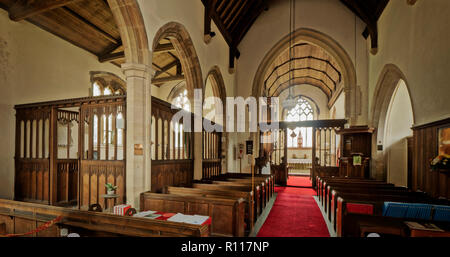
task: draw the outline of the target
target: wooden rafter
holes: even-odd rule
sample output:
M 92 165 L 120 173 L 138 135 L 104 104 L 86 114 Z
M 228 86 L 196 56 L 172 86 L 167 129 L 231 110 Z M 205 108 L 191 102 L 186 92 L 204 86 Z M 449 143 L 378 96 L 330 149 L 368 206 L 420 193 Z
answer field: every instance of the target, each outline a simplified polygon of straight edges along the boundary
M 161 74 L 166 72 L 170 70 L 171 68 L 180 66 L 181 64 L 179 60 L 177 59 L 163 67 L 161 67 L 161 70 L 156 72 L 155 74 L 155 78 L 161 75 Z
M 185 76 L 183 75 L 175 75 L 177 76 L 173 76 L 161 78 L 153 78 L 152 80 L 152 84 L 157 85 L 166 84 L 164 83 L 173 82 L 181 81 L 185 80 Z
M 99 57 L 99 61 L 102 63 L 106 62 L 113 61 L 125 58 L 125 54 L 122 50 L 121 52 L 113 53 L 108 54 L 101 57 Z
M 79 0 L 18 0 L 8 9 L 10 19 L 14 21 L 19 21 L 41 13 L 49 11 L 53 9 L 65 6 Z
M 154 53 L 161 53 L 166 52 L 175 51 L 175 50 L 174 46 L 170 43 L 165 43 L 167 44 L 159 44 L 156 48 L 155 46 Z

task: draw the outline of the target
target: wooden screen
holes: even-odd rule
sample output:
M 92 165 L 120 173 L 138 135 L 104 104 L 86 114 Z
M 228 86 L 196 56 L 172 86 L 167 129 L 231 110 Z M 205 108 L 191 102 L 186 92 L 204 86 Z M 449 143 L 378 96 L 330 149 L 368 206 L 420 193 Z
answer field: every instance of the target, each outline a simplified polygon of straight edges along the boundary
M 203 131 L 202 136 L 202 140 L 203 144 L 202 151 L 203 152 L 202 157 L 203 158 L 202 163 L 202 179 L 208 179 L 214 176 L 219 176 L 222 172 L 221 164 L 222 160 L 222 153 L 221 151 L 222 147 L 221 143 L 222 137 L 222 132 L 209 132 Z
M 20 200 L 55 205 L 77 205 L 86 209 L 90 204 L 99 203 L 105 207 L 105 202 L 101 195 L 106 193 L 104 184 L 109 182 L 118 186 L 118 203 L 125 202 L 125 96 L 108 96 L 104 97 L 83 98 L 14 106 L 16 110 L 15 186 L 15 199 Z
M 176 122 L 172 121 L 173 116 L 181 110 L 177 109 L 172 109 L 170 104 L 156 98 L 152 98 L 151 136 L 151 142 L 152 164 L 151 176 L 152 192 L 161 192 L 165 186 L 187 186 L 192 183 L 193 175 L 193 132 L 185 132 L 183 125 L 189 123 L 183 119 Z M 186 118 L 190 119 L 190 123 L 193 127 L 193 114 L 186 112 Z
M 51 108 L 28 108 L 24 109 L 17 109 L 16 114 L 16 136 L 15 159 L 15 199 L 22 201 L 28 201 L 44 203 L 48 204 L 50 202 L 49 185 L 50 175 L 49 146 L 49 141 Z
M 104 207 L 107 201 L 101 196 L 107 194 L 105 184 L 110 183 L 118 187 L 116 194 L 120 196 L 114 200 L 114 204 L 120 204 L 126 202 L 125 197 L 125 187 L 126 183 L 125 166 L 126 132 L 125 123 L 126 118 L 125 99 L 124 97 L 113 102 L 93 103 L 86 103 L 81 106 L 80 152 L 82 152 L 80 170 L 80 206 L 82 209 L 87 208 L 92 204 L 98 203 Z

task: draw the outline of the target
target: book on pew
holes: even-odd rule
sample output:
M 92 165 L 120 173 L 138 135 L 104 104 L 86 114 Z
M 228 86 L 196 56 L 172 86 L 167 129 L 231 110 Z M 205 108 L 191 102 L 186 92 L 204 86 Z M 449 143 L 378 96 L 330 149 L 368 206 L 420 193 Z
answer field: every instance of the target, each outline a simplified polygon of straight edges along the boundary
M 192 224 L 196 225 L 200 225 L 204 223 L 209 218 L 208 216 L 194 215 L 187 215 L 179 213 L 177 213 L 177 214 L 168 219 L 168 221 L 184 223 Z
M 146 218 L 155 219 L 159 217 L 161 217 L 161 215 L 160 214 L 156 214 L 156 211 L 143 211 L 145 212 L 140 212 L 135 214 L 133 217 L 139 217 Z

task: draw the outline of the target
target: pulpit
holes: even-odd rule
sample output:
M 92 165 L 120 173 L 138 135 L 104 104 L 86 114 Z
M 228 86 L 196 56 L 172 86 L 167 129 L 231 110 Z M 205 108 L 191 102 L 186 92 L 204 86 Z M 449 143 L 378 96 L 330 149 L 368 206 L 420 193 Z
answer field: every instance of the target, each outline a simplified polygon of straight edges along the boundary
M 372 146 L 372 136 L 374 129 L 366 126 L 355 126 L 347 129 L 342 129 L 336 132 L 341 136 L 341 143 L 342 155 L 339 159 L 339 176 L 343 177 L 370 178 L 370 165 Z

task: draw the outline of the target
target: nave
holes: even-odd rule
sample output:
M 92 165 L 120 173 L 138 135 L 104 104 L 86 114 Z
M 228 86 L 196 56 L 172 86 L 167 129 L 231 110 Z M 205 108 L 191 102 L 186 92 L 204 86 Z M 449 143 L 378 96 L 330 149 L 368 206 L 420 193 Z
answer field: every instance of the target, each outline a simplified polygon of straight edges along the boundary
M 317 194 L 313 188 L 309 177 L 301 176 L 289 176 L 287 187 L 276 187 L 275 191 L 277 195 L 276 199 L 264 224 L 257 234 L 258 237 L 329 237 L 329 233 L 321 212 L 316 202 L 313 197 Z

